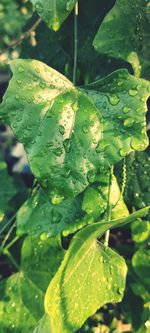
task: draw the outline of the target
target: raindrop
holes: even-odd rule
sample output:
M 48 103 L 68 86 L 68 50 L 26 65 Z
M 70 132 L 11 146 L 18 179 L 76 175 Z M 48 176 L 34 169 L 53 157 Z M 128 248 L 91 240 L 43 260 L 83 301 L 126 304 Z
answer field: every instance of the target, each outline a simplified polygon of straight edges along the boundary
M 137 95 L 137 90 L 135 89 L 129 89 L 129 94 L 132 98 L 133 97 Z
M 57 156 L 61 156 L 63 154 L 63 150 L 61 148 L 57 148 L 54 150 L 54 154 Z
M 70 149 L 70 139 L 68 139 L 70 138 L 66 139 L 63 143 L 64 148 L 66 153 L 69 153 Z
M 59 130 L 60 134 L 64 135 L 65 131 L 65 130 L 64 126 L 60 125 L 59 126 Z
M 20 98 L 20 97 L 17 93 L 15 96 L 16 101 L 17 100 L 21 99 Z
M 63 177 L 68 178 L 70 177 L 70 173 L 71 173 L 70 169 L 66 168 L 64 168 L 63 175 Z
M 89 170 L 87 174 L 87 178 L 89 182 L 89 183 L 93 183 L 95 180 L 95 171 L 93 170 Z
M 85 123 L 82 128 L 83 132 L 83 133 L 87 134 L 88 132 L 89 127 L 87 123 Z
M 56 205 L 60 203 L 64 200 L 64 197 L 60 196 L 61 195 L 54 194 L 51 198 L 51 203 L 54 205 Z
M 126 114 L 130 112 L 130 108 L 128 106 L 124 106 L 123 108 L 123 112 Z
M 133 126 L 134 122 L 134 119 L 130 118 L 128 118 L 124 120 L 124 126 L 129 127 L 129 128 Z
M 42 89 L 44 89 L 46 87 L 46 83 L 44 82 L 40 82 L 39 84 Z
M 125 148 L 121 148 L 119 152 L 122 157 L 125 157 L 127 154 L 127 152 Z
M 20 65 L 18 68 L 18 72 L 21 73 L 25 72 L 24 71 L 24 68 Z
M 110 94 L 109 99 L 110 104 L 114 106 L 118 104 L 120 101 L 119 97 L 116 95 L 111 95 Z
M 60 27 L 59 21 L 57 16 L 55 16 L 53 21 L 52 28 L 54 31 L 58 31 L 58 30 Z
M 18 80 L 16 81 L 18 85 L 21 85 L 22 81 L 20 80 Z

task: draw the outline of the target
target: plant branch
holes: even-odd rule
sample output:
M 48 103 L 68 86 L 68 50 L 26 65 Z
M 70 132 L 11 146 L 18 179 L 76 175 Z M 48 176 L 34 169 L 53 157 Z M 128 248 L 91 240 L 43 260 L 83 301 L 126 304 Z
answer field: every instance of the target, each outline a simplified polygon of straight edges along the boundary
M 35 31 L 37 27 L 38 27 L 42 20 L 40 19 L 42 18 L 39 18 L 30 29 L 23 34 L 22 33 L 21 37 L 16 40 L 15 40 L 6 48 L 1 52 L 0 51 L 0 55 L 2 55 L 8 51 L 18 46 L 19 45 L 26 39 L 30 36 L 32 31 Z
M 74 60 L 73 75 L 73 83 L 75 86 L 76 82 L 76 78 L 77 66 L 77 61 L 78 45 L 78 11 L 79 13 L 78 1 L 77 1 L 75 6 L 74 17 Z
M 15 267 L 18 272 L 20 268 L 18 264 L 14 258 L 13 257 L 11 253 L 6 249 L 4 249 L 3 253 L 8 257 L 11 263 L 14 267 L 14 269 Z
M 11 233 L 15 227 L 16 223 L 16 221 L 15 221 L 10 228 L 4 239 L 2 243 L 2 248 L 4 248 L 5 244 L 9 238 L 9 237 Z
M 113 167 L 111 167 L 109 179 L 108 197 L 107 204 L 107 221 L 109 222 L 111 220 L 111 216 L 112 206 L 110 202 L 111 185 L 112 181 L 113 169 Z M 104 246 L 105 245 L 107 247 L 109 243 L 110 230 L 106 230 L 108 231 L 105 234 Z

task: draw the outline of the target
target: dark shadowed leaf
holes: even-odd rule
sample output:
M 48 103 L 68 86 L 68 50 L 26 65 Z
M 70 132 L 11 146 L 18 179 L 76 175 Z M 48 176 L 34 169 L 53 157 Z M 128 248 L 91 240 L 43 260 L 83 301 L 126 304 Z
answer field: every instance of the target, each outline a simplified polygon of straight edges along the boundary
M 141 72 L 144 77 L 149 77 L 150 63 L 149 65 L 150 52 L 148 44 L 149 44 L 150 17 L 149 1 L 141 0 L 132 0 L 132 2 L 129 0 L 117 0 L 113 8 L 106 16 L 100 27 L 98 32 L 94 40 L 94 46 L 96 49 L 98 51 L 117 58 L 121 58 L 131 63 L 136 74 L 140 75 Z

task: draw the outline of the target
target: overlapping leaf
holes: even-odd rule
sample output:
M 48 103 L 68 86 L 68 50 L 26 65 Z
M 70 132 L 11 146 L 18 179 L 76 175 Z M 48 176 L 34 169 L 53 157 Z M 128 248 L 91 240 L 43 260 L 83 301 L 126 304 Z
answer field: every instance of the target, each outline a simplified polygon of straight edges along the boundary
M 109 198 L 109 203 L 111 206 L 111 219 L 117 219 L 128 216 L 129 214 L 128 210 L 124 202 L 116 179 L 114 175 L 113 176 L 111 181 L 110 190 L 110 196 L 109 193 L 109 182 L 110 174 L 108 173 L 107 179 L 105 176 L 105 183 L 103 178 L 103 183 L 96 188 L 89 186 L 85 192 L 84 191 L 84 196 L 82 206 L 83 211 L 84 211 L 90 216 L 94 217 L 95 220 L 97 220 L 101 214 L 105 212 L 107 208 L 108 202 L 108 196 Z M 104 217 L 108 214 L 105 213 Z M 107 221 L 107 216 L 106 219 Z
M 150 158 L 149 151 L 145 151 L 147 152 L 144 152 L 132 154 L 126 159 L 127 173 L 127 179 L 124 196 L 125 200 L 126 203 L 127 201 L 128 206 L 132 208 L 138 209 L 150 204 L 150 175 L 149 171 L 150 167 Z
M 45 237 L 53 237 L 59 234 L 63 231 L 67 231 L 72 233 L 81 228 L 82 224 L 81 219 L 84 215 L 81 210 L 81 198 L 78 197 L 74 199 L 69 199 L 64 201 L 58 205 L 53 205 L 48 201 L 47 197 L 42 190 L 35 190 L 32 195 L 24 204 L 19 211 L 17 215 L 17 233 L 19 236 L 25 234 L 31 235 L 35 237 L 40 236 L 42 240 Z
M 60 27 L 63 22 L 67 17 L 75 5 L 77 0 L 31 0 L 32 4 L 34 5 L 36 10 L 38 13 L 50 28 L 52 27 L 53 30 L 57 31 Z
M 13 180 L 8 174 L 7 167 L 6 163 L 3 161 L 2 160 L 0 155 L 0 223 L 3 219 L 5 214 L 9 208 L 10 201 L 13 197 L 16 194 L 17 190 L 15 187 Z
M 60 267 L 54 278 L 52 280 L 45 295 L 45 308 L 50 317 L 51 329 L 56 333 L 69 333 L 76 332 L 82 325 L 87 318 L 94 313 L 100 307 L 109 301 L 111 303 L 120 301 L 122 298 L 125 286 L 125 280 L 127 268 L 124 259 L 109 248 L 106 248 L 97 241 L 97 237 L 100 237 L 107 229 L 123 225 L 130 222 L 143 215 L 147 214 L 148 209 L 144 209 L 121 220 L 115 220 L 111 222 L 99 223 L 86 227 L 75 235 Z
M 132 4 L 130 0 L 117 0 L 113 8 L 107 15 L 102 23 L 96 36 L 94 40 L 94 45 L 97 51 L 104 53 L 108 55 L 126 60 L 131 63 L 133 67 L 136 74 L 139 75 L 142 68 L 142 75 L 148 78 L 149 76 L 149 71 L 150 67 L 149 62 L 150 53 L 148 45 L 149 41 L 150 20 L 149 1 L 141 0 L 132 0 Z
M 33 173 L 51 197 L 52 203 L 58 203 L 68 196 L 75 196 L 81 192 L 91 183 L 99 181 L 105 168 L 108 168 L 127 155 L 134 150 L 144 150 L 148 143 L 146 132 L 145 123 L 146 101 L 149 95 L 149 82 L 135 78 L 129 74 L 126 70 L 119 70 L 104 79 L 80 89 L 75 88 L 70 81 L 52 69 L 40 62 L 33 60 L 17 60 L 13 62 L 12 68 L 14 75 L 11 81 L 3 103 L 0 109 L 0 117 L 11 126 L 19 141 L 23 143 L 27 152 L 30 165 Z
M 21 270 L 7 279 L 1 282 L 0 287 L 0 333 L 28 333 L 29 331 L 43 315 L 44 309 L 43 301 L 45 292 L 49 282 L 57 270 L 63 257 L 63 252 L 60 248 L 55 239 L 47 240 L 43 242 L 38 239 L 36 240 L 31 237 L 27 237 L 24 242 L 22 250 L 22 255 Z

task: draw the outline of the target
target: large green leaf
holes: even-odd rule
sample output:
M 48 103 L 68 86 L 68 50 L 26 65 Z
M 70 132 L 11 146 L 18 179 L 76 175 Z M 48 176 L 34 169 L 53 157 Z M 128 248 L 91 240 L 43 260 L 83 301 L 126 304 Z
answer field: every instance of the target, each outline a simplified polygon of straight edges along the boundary
M 124 292 L 126 272 L 127 270 L 125 262 L 120 256 L 109 248 L 106 248 L 97 241 L 97 237 L 101 237 L 107 229 L 123 225 L 127 223 L 131 222 L 139 216 L 147 213 L 148 209 L 147 208 L 129 216 L 129 217 L 119 220 L 115 220 L 111 222 L 99 223 L 86 227 L 75 235 L 60 267 L 50 284 L 46 293 L 45 300 L 45 308 L 50 317 L 51 329 L 56 333 L 71 333 L 77 331 L 88 317 L 95 313 L 97 309 L 106 303 L 110 302 L 113 303 L 121 301 Z
M 7 166 L 5 162 L 3 161 L 2 160 L 0 155 L 0 222 L 2 221 L 4 217 L 8 210 L 10 210 L 10 201 L 14 196 L 16 194 L 17 190 L 15 187 L 15 185 L 12 178 L 9 175 L 7 170 Z
M 45 237 L 53 237 L 59 234 L 63 231 L 68 230 L 68 232 L 72 233 L 79 229 L 80 229 L 81 222 L 80 220 L 84 214 L 81 211 L 81 198 L 78 197 L 74 199 L 68 199 L 57 205 L 52 205 L 43 191 L 39 189 L 34 191 L 29 199 L 22 206 L 17 214 L 17 234 L 20 236 L 24 234 L 31 235 L 35 237 L 40 236 L 42 240 Z
M 19 141 L 24 144 L 33 173 L 51 197 L 52 203 L 58 203 L 68 196 L 75 196 L 84 190 L 89 184 L 100 180 L 101 175 L 105 168 L 112 165 L 134 150 L 144 150 L 148 143 L 146 132 L 145 123 L 146 101 L 149 95 L 149 82 L 133 77 L 125 70 L 119 70 L 102 80 L 80 89 L 73 87 L 72 83 L 60 74 L 42 63 L 34 60 L 17 60 L 13 62 L 12 68 L 14 75 L 11 81 L 3 102 L 0 108 L 0 117 L 11 126 Z
M 130 0 L 117 0 L 113 8 L 107 15 L 102 23 L 96 36 L 94 40 L 94 46 L 99 53 L 104 53 L 114 57 L 121 58 L 131 63 L 133 67 L 135 72 L 139 75 L 142 67 L 142 73 L 145 77 L 149 77 L 150 64 L 149 60 L 150 56 L 150 51 L 148 46 L 149 42 L 150 19 L 149 2 L 144 0 L 132 0 L 132 4 Z
M 67 17 L 75 5 L 77 0 L 31 0 L 31 1 L 35 7 L 36 10 L 41 17 L 51 29 L 51 26 L 53 30 L 56 31 L 58 30 L 63 22 Z
M 45 240 L 44 242 L 38 239 L 36 240 L 31 237 L 27 237 L 24 242 L 22 250 L 22 256 L 20 272 L 13 275 L 7 279 L 1 282 L 0 287 L 0 333 L 28 333 L 29 331 L 44 314 L 44 304 L 43 306 L 44 294 L 49 283 L 49 282 L 57 270 L 63 257 L 63 252 L 55 239 Z

